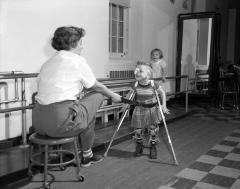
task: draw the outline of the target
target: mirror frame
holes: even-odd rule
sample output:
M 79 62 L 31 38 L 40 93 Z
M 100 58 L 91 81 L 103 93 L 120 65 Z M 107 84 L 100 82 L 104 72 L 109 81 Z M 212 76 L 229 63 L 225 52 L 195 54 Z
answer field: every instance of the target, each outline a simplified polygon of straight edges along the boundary
M 208 72 L 209 73 L 208 90 L 208 96 L 212 97 L 213 96 L 217 94 L 218 80 L 218 65 L 220 46 L 220 14 L 215 12 L 198 12 L 200 13 L 195 13 L 179 14 L 178 17 L 178 23 L 177 44 L 176 65 L 176 76 L 180 76 L 181 74 L 181 67 L 182 49 L 183 27 L 183 21 L 186 20 L 193 19 L 208 18 L 212 18 L 212 25 L 210 51 L 210 56 Z M 179 92 L 181 87 L 181 81 L 180 79 L 176 79 L 176 92 Z

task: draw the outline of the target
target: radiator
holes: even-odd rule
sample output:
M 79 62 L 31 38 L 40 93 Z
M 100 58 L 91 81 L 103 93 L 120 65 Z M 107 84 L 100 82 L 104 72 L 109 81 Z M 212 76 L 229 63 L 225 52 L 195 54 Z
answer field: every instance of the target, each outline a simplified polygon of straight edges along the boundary
M 123 70 L 119 71 L 111 71 L 109 72 L 110 78 L 133 78 L 134 76 L 134 71 L 132 70 Z

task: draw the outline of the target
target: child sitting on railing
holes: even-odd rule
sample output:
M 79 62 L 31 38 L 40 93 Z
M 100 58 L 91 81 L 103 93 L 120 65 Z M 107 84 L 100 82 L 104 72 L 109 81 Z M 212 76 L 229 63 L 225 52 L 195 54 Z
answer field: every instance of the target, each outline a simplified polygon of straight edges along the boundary
M 168 114 L 169 112 L 166 106 L 166 97 L 165 92 L 159 84 L 159 82 L 155 82 L 150 79 L 152 75 L 152 70 L 148 63 L 138 61 L 137 65 L 134 74 L 135 74 L 136 82 L 127 96 L 128 96 L 133 92 L 135 92 L 135 97 L 132 103 L 136 106 L 133 112 L 131 126 L 135 129 L 134 134 L 135 132 L 134 138 L 136 143 L 136 147 L 134 155 L 137 157 L 141 155 L 143 151 L 143 147 L 144 131 L 146 130 L 149 135 L 150 153 L 150 159 L 157 159 L 157 155 L 156 144 L 158 140 L 158 132 L 159 130 L 158 125 L 162 119 L 159 110 L 157 99 L 155 93 L 155 89 L 159 92 L 162 102 L 162 108 L 163 112 Z M 126 103 L 130 101 L 125 100 Z

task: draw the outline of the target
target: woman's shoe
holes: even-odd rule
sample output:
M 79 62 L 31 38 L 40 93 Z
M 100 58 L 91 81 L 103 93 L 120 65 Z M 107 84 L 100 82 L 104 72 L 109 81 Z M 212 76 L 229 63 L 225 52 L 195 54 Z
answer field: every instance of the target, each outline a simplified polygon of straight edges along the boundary
M 104 158 L 100 155 L 96 155 L 94 153 L 92 157 L 82 157 L 81 164 L 82 167 L 88 167 L 92 164 L 94 164 L 102 161 L 103 159 Z

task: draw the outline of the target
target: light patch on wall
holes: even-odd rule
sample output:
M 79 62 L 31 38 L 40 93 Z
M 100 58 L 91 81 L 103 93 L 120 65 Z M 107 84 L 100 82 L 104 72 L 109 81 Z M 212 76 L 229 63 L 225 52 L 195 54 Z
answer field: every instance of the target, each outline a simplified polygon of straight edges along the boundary
M 189 0 L 183 0 L 182 7 L 187 10 L 189 5 L 187 4 L 189 4 Z

